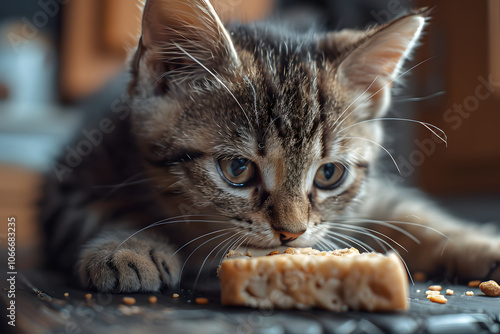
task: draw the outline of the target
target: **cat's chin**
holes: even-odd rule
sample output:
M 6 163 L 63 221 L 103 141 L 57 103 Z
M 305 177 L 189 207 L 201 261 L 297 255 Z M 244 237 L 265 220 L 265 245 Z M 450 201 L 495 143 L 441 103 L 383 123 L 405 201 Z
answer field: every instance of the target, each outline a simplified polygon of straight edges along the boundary
M 285 250 L 290 247 L 282 245 L 268 248 L 258 248 L 249 246 L 241 247 L 240 247 L 236 249 L 232 251 L 234 251 L 243 255 L 252 256 L 261 256 L 268 255 L 270 252 L 278 250 L 281 253 L 285 251 Z
M 239 247 L 233 251 L 235 251 L 244 255 L 249 253 L 253 256 L 261 256 L 269 254 L 269 253 L 277 250 L 283 252 L 288 248 L 292 247 L 297 248 L 314 247 L 305 240 L 303 241 L 297 240 L 286 244 L 282 244 L 279 242 L 277 242 L 276 245 L 269 245 L 261 247 L 259 246 L 251 245 Z
M 238 249 L 253 249 L 270 250 L 274 250 L 280 247 L 285 247 L 285 246 L 281 244 L 281 242 L 277 240 L 276 241 L 272 240 L 274 241 L 266 242 L 262 241 L 253 243 L 251 242 L 247 244 L 245 244 L 245 246 L 238 247 Z

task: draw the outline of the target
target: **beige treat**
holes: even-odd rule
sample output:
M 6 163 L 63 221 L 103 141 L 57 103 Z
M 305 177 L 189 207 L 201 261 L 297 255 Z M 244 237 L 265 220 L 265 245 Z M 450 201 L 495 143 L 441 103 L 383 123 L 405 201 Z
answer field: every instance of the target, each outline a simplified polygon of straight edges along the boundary
M 425 292 L 427 296 L 427 299 L 430 299 L 431 296 L 440 295 L 440 291 L 436 291 L 428 290 Z
M 466 294 L 468 296 L 474 296 L 474 292 L 472 291 L 466 291 L 465 295 Z
M 355 248 L 323 252 L 309 248 L 298 249 L 290 248 L 283 253 L 271 256 L 259 256 L 240 258 L 229 258 L 224 261 L 219 269 L 219 276 L 221 280 L 221 297 L 223 305 L 241 305 L 258 308 L 268 308 L 275 307 L 285 309 L 295 308 L 302 309 L 317 307 L 339 312 L 348 310 L 383 311 L 399 311 L 408 309 L 408 278 L 402 262 L 395 254 L 384 255 L 375 253 L 360 254 Z

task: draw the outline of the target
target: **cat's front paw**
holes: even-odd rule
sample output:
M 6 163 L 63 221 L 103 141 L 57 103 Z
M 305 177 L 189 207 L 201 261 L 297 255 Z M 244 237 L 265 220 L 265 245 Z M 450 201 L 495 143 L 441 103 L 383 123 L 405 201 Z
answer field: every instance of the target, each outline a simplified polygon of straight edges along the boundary
M 125 238 L 121 239 L 116 236 L 110 237 L 101 237 L 89 244 L 82 253 L 79 265 L 79 272 L 82 283 L 86 286 L 94 288 L 99 291 L 116 292 L 153 292 L 163 288 L 167 288 L 177 283 L 179 270 L 178 260 L 171 250 L 165 243 L 143 237 L 139 238 L 133 238 L 121 245 L 120 244 Z
M 475 280 L 479 279 L 483 280 L 487 280 L 491 279 L 500 280 L 500 240 L 498 239 L 481 236 L 475 235 L 477 236 L 469 236 L 452 248 L 456 248 L 457 250 L 451 265 L 458 277 L 471 280 Z

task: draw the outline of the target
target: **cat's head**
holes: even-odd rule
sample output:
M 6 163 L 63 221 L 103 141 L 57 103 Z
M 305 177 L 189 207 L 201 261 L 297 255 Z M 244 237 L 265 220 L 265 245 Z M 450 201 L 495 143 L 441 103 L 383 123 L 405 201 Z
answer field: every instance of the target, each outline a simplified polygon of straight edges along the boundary
M 361 197 L 367 175 L 372 167 L 382 138 L 381 122 L 374 120 L 384 114 L 389 105 L 393 82 L 401 72 L 402 64 L 416 42 L 425 22 L 423 12 L 410 13 L 384 25 L 363 31 L 347 30 L 325 34 L 300 35 L 265 24 L 224 27 L 208 0 L 150 0 L 145 4 L 142 37 L 132 63 L 133 80 L 130 86 L 134 109 L 134 127 L 147 165 L 151 170 L 166 206 L 172 206 L 174 197 L 193 206 L 195 210 L 229 217 L 235 226 L 246 232 L 246 241 L 251 245 L 271 248 L 287 241 L 292 245 L 310 244 L 324 221 L 334 221 L 349 211 Z

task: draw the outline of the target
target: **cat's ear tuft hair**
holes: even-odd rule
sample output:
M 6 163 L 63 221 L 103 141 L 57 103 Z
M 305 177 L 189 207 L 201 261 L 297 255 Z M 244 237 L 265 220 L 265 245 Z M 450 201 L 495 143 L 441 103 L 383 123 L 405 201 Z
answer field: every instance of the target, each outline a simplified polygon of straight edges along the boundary
M 142 25 L 142 35 L 139 43 L 139 47 L 132 61 L 132 72 L 136 77 L 142 68 L 142 64 L 146 61 L 146 67 L 156 75 L 169 81 L 194 79 L 204 76 L 210 75 L 208 71 L 221 70 L 229 70 L 239 65 L 238 56 L 228 32 L 208 0 L 147 0 L 144 6 Z
M 337 70 L 337 79 L 342 86 L 347 88 L 357 94 L 364 91 L 373 96 L 373 100 L 377 105 L 379 112 L 386 109 L 390 99 L 390 88 L 401 73 L 403 63 L 410 55 L 418 40 L 426 21 L 426 12 L 422 10 L 417 12 L 409 13 L 386 24 L 371 30 L 364 37 L 356 36 L 355 45 L 343 58 Z

